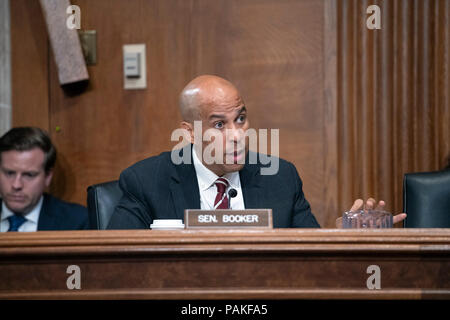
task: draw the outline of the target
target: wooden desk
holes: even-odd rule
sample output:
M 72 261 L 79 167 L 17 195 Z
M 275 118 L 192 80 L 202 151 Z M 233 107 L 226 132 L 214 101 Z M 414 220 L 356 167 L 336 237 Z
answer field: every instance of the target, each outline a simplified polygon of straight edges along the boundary
M 0 298 L 53 299 L 303 299 L 395 299 L 450 298 L 450 229 L 391 229 L 387 230 L 285 229 L 277 229 L 266 231 L 233 231 L 227 230 L 203 231 L 155 231 L 147 230 L 125 231 L 88 231 L 17 233 L 4 233 L 0 235 Z M 79 265 L 81 272 L 81 290 L 67 290 L 66 281 L 70 275 L 66 272 L 69 265 Z M 370 275 L 366 272 L 369 265 L 379 265 L 381 273 L 381 289 L 368 290 L 366 283 Z

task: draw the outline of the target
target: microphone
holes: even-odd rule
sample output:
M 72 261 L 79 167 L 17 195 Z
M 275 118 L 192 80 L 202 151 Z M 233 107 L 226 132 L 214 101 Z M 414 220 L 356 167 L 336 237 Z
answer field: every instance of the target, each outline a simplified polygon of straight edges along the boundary
M 237 196 L 237 190 L 236 190 L 233 188 L 231 188 L 228 192 L 229 199 L 228 204 L 228 209 L 230 209 L 231 198 L 233 198 Z

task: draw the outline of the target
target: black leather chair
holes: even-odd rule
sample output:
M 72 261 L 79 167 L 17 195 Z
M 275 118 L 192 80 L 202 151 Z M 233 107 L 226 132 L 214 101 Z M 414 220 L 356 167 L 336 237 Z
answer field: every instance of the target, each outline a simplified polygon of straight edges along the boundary
M 114 211 L 114 209 L 122 196 L 122 192 L 120 188 L 117 179 L 116 181 L 112 181 L 89 186 L 87 190 L 87 204 L 91 229 L 95 229 L 102 230 L 106 228 Z
M 403 185 L 403 208 L 407 215 L 405 227 L 410 228 L 450 228 L 450 170 L 442 170 L 444 171 L 413 173 L 405 174 Z

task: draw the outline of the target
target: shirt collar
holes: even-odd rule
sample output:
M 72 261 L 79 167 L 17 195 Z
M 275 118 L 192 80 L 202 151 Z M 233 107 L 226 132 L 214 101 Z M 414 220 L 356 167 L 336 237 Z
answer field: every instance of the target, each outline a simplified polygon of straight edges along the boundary
M 43 196 L 41 196 L 41 197 L 37 204 L 29 213 L 24 216 L 27 220 L 33 222 L 37 224 L 38 222 L 40 212 L 42 207 L 43 201 Z M 2 201 L 1 221 L 8 219 L 9 217 L 14 215 L 14 212 L 13 212 L 6 206 L 5 201 Z
M 201 191 L 204 191 L 208 189 L 213 186 L 215 182 L 219 177 L 202 163 L 198 157 L 195 147 L 193 149 L 193 162 L 195 169 L 199 185 Z M 235 172 L 227 173 L 221 177 L 228 179 L 229 183 L 232 188 L 240 188 L 240 184 L 239 171 Z

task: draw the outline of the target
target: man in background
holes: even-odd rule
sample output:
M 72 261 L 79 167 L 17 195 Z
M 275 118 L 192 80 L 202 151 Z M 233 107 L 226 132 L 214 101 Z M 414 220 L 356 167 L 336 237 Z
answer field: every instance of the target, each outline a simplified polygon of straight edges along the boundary
M 88 218 L 87 209 L 80 205 L 62 201 L 44 192 L 51 182 L 53 175 L 53 170 L 56 160 L 56 150 L 47 134 L 42 129 L 31 127 L 18 127 L 10 130 L 0 138 L 0 232 L 15 231 L 64 230 L 88 229 Z

